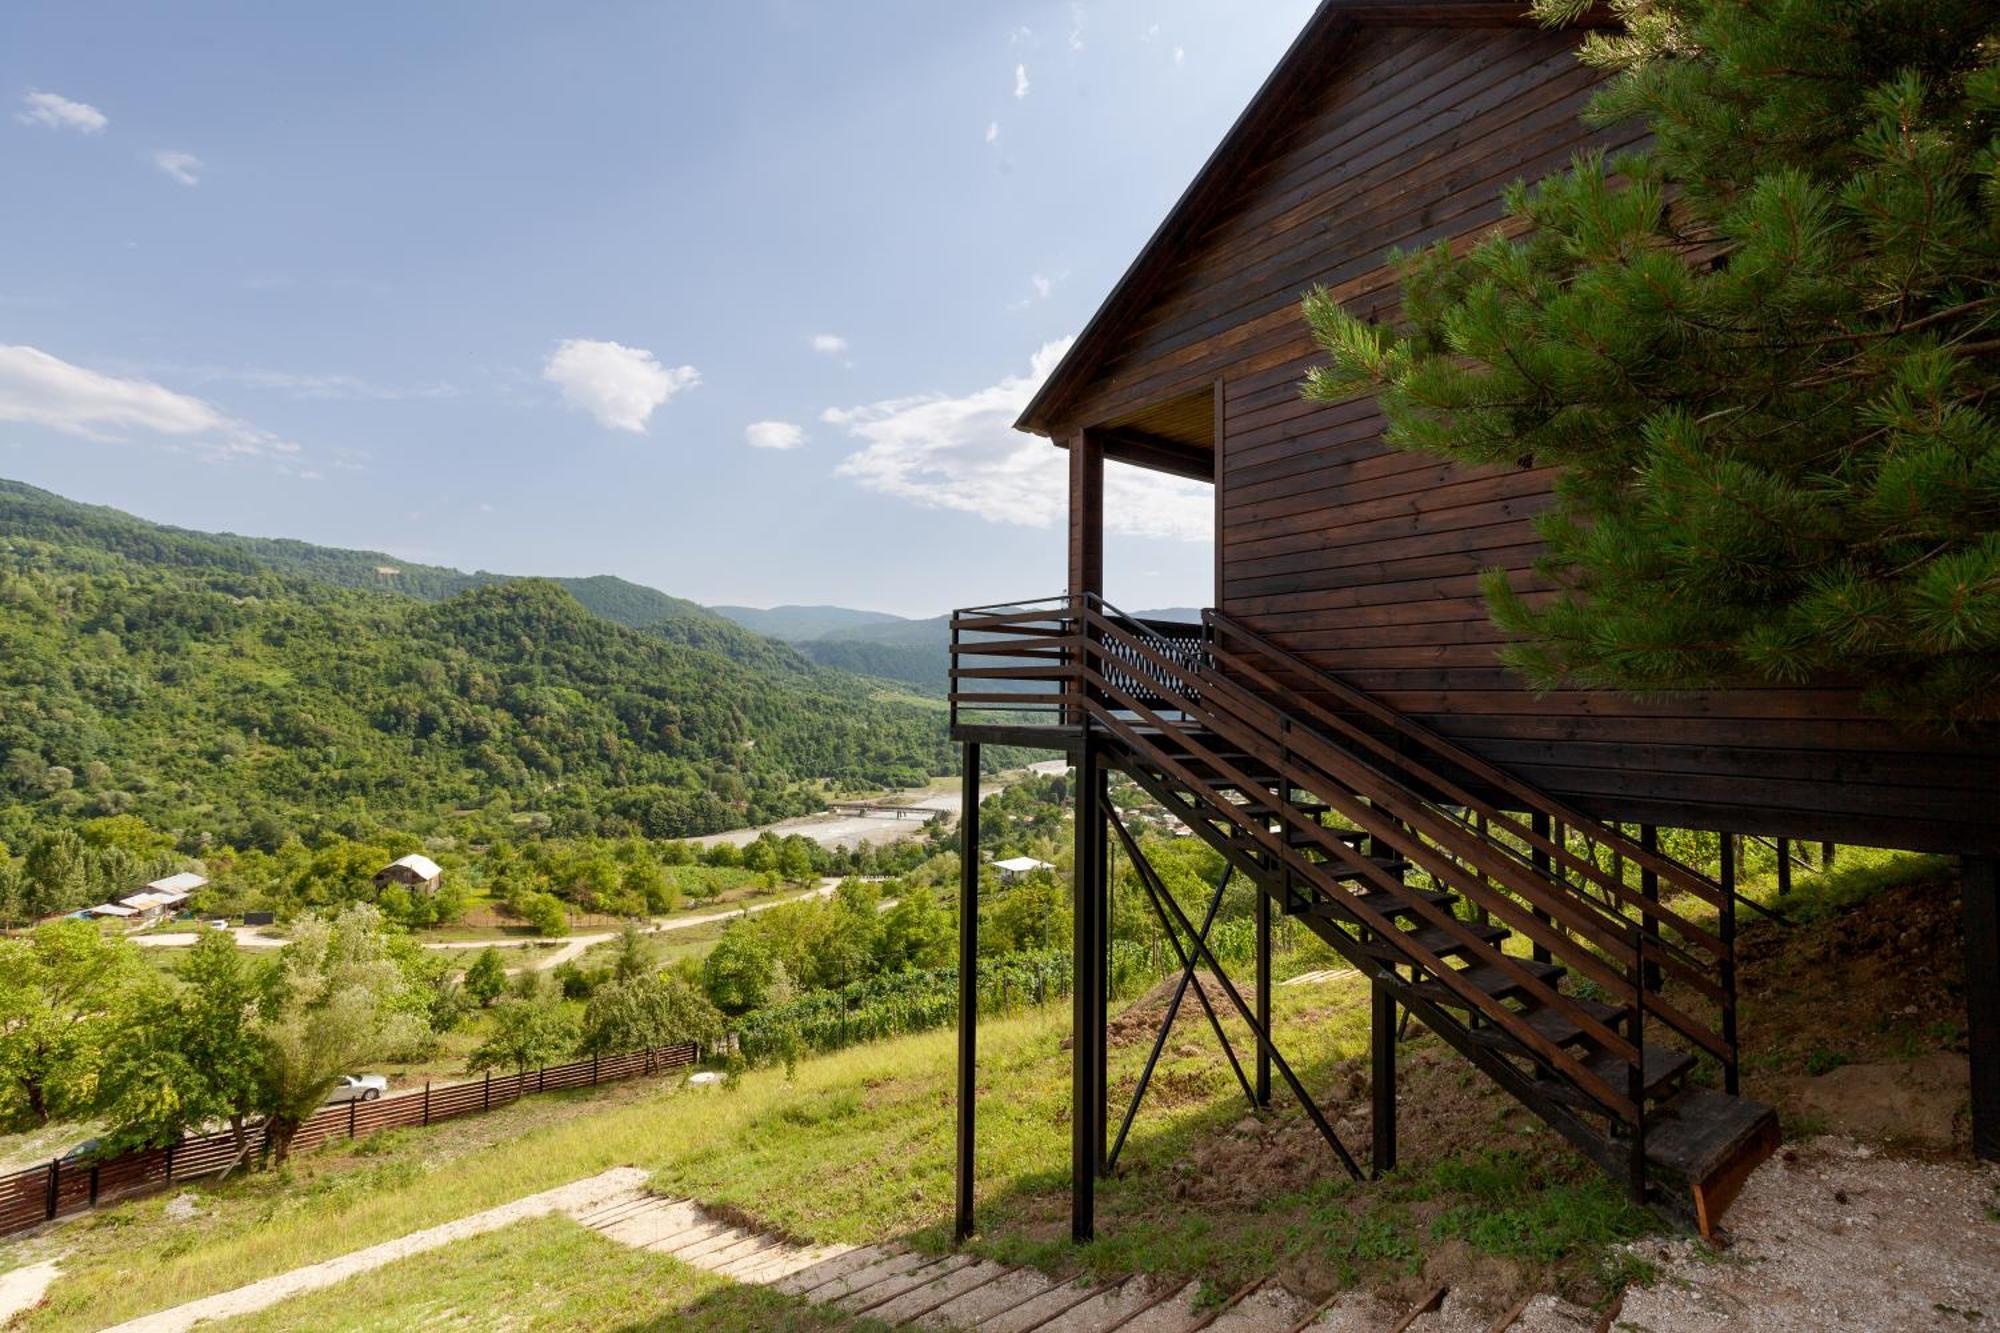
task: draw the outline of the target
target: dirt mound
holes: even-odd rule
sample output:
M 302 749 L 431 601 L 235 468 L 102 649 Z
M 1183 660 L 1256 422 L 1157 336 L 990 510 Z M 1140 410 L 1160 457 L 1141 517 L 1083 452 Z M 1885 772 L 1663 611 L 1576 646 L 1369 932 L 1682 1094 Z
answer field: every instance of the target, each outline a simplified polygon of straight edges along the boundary
M 1794 1078 L 1781 1085 L 1784 1102 L 1802 1115 L 1821 1119 L 1829 1131 L 1932 1149 L 1946 1149 L 1969 1135 L 1969 1126 L 1962 1123 L 1969 1115 L 1969 1071 L 1967 1058 L 1949 1053 L 1934 1053 L 1915 1060 L 1845 1065 L 1820 1075 Z
M 1107 1044 L 1113 1048 L 1151 1042 L 1156 1035 L 1179 981 L 1178 974 L 1160 982 L 1110 1020 L 1107 1029 Z M 1207 1027 L 1200 1000 L 1190 987 L 1177 1016 L 1172 1036 L 1179 1038 L 1205 1032 Z M 1235 1009 L 1215 975 L 1207 970 L 1197 970 L 1196 977 L 1217 1013 L 1228 1019 L 1234 1017 Z M 1231 981 L 1244 1003 L 1254 1012 L 1257 1001 L 1257 988 L 1231 977 Z M 1247 1053 L 1239 1052 L 1239 1058 L 1245 1058 Z

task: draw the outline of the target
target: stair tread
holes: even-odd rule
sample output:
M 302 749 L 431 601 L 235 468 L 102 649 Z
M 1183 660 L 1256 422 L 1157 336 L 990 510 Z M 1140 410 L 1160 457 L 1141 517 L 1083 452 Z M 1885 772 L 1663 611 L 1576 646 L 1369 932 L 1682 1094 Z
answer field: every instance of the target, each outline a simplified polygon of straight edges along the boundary
M 1457 970 L 1457 978 L 1476 989 L 1498 999 L 1517 993 L 1522 984 L 1497 964 L 1483 963 Z M 1467 1002 L 1442 982 L 1428 981 L 1413 987 L 1420 997 L 1455 1008 L 1467 1008 Z M 1553 963 L 1542 963 L 1529 959 L 1513 959 L 1518 965 L 1547 985 L 1553 985 L 1566 973 L 1566 969 Z
M 1690 1086 L 1666 1101 L 1647 1118 L 1645 1152 L 1648 1162 L 1666 1168 L 1693 1184 L 1705 1181 L 1729 1164 L 1739 1153 L 1762 1140 L 1775 1138 L 1776 1112 L 1770 1105 L 1745 1096 L 1733 1096 L 1710 1088 Z
M 1644 1085 L 1648 1096 L 1654 1095 L 1657 1090 L 1672 1083 L 1695 1066 L 1695 1058 L 1685 1051 L 1648 1042 L 1642 1044 Z M 1618 1090 L 1624 1091 L 1628 1063 L 1611 1052 L 1599 1051 L 1584 1061 L 1587 1068 Z
M 1350 891 L 1352 895 L 1379 913 L 1395 918 L 1411 916 L 1417 911 L 1412 900 L 1419 899 L 1439 910 L 1450 911 L 1457 900 L 1457 895 L 1447 891 L 1421 891 L 1412 889 L 1400 896 L 1391 894 L 1377 886 L 1368 884 Z M 1296 910 L 1295 915 L 1319 913 L 1336 915 L 1346 920 L 1345 914 L 1337 912 L 1332 903 L 1320 899 Z
M 1402 939 L 1439 957 L 1465 953 L 1470 947 L 1454 933 L 1441 926 L 1431 925 L 1416 930 L 1399 932 Z M 1490 946 L 1510 937 L 1513 932 L 1502 926 L 1467 922 L 1461 924 L 1466 931 L 1483 940 Z M 1384 956 L 1401 956 L 1403 951 L 1390 942 L 1377 940 L 1367 947 Z
M 1584 1030 L 1566 1013 L 1551 1006 L 1543 1005 L 1524 1012 L 1521 1017 L 1537 1033 L 1557 1045 L 1567 1045 L 1584 1036 Z M 1603 1026 L 1610 1027 L 1622 1022 L 1627 1012 L 1625 1008 L 1581 997 L 1568 997 L 1570 1001 Z

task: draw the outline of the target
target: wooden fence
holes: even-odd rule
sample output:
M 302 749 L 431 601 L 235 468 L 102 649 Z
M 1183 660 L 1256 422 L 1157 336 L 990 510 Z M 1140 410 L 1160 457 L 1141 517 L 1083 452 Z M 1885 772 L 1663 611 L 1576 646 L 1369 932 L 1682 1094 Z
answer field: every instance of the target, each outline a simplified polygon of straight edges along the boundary
M 235 1137 L 229 1130 L 183 1138 L 165 1147 L 142 1149 L 92 1160 L 54 1161 L 0 1177 L 0 1236 L 117 1199 L 227 1170 L 244 1157 L 257 1158 L 265 1148 L 265 1125 L 260 1122 L 246 1131 L 247 1151 L 239 1155 Z M 699 1048 L 691 1043 L 587 1060 L 506 1076 L 413 1090 L 372 1100 L 325 1105 L 304 1123 L 293 1140 L 293 1152 L 304 1151 L 340 1137 L 351 1139 L 386 1129 L 415 1126 L 487 1111 L 539 1092 L 588 1086 L 691 1066 L 699 1060 Z

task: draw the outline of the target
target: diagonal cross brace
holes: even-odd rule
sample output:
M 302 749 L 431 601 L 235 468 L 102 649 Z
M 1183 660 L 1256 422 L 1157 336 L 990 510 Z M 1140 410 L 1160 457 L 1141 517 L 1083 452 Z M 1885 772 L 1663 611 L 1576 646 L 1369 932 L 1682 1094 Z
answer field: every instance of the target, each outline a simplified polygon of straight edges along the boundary
M 1107 1174 L 1113 1169 L 1128 1135 L 1188 989 L 1192 986 L 1254 1110 L 1256 1103 L 1240 1064 L 1214 1010 L 1196 974 L 1198 959 L 1182 949 L 1177 935 L 1157 899 L 1152 904 L 1183 971 L 1106 1161 L 1105 1170 Z M 1212 896 L 1201 927 L 1200 936 L 1206 940 L 1233 874 L 1234 866 L 1229 866 Z M 1150 899 L 1154 899 L 1153 885 L 1142 876 L 1142 884 Z
M 1240 1017 L 1255 1037 L 1260 1047 L 1269 1057 L 1311 1120 L 1353 1179 L 1362 1181 L 1364 1174 L 1333 1128 L 1237 991 L 1204 939 L 1197 933 L 1176 900 L 1167 892 L 1113 807 L 1107 802 L 1104 817 L 1119 836 L 1142 880 L 1172 914 L 1182 930 L 1189 936 L 1196 950 L 1212 971 Z

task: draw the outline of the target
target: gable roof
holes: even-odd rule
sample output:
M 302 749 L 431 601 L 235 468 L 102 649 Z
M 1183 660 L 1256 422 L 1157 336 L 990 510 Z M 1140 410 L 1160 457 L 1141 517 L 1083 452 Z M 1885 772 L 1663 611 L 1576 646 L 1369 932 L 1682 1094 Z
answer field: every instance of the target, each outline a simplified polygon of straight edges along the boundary
M 1355 30 L 1370 27 L 1518 27 L 1535 25 L 1525 0 L 1321 0 L 1318 8 L 1162 222 L 1015 422 L 1015 429 L 1049 436 L 1062 409 L 1085 387 L 1116 346 L 1117 336 L 1144 310 L 1186 241 L 1202 234 L 1237 197 L 1232 185 L 1289 123 L 1298 102 L 1321 84 Z M 1615 21 L 1605 5 L 1599 3 L 1573 26 L 1604 27 Z
M 382 873 L 399 868 L 410 871 L 423 881 L 441 876 L 441 867 L 431 859 L 419 853 L 412 853 L 394 860 Z

